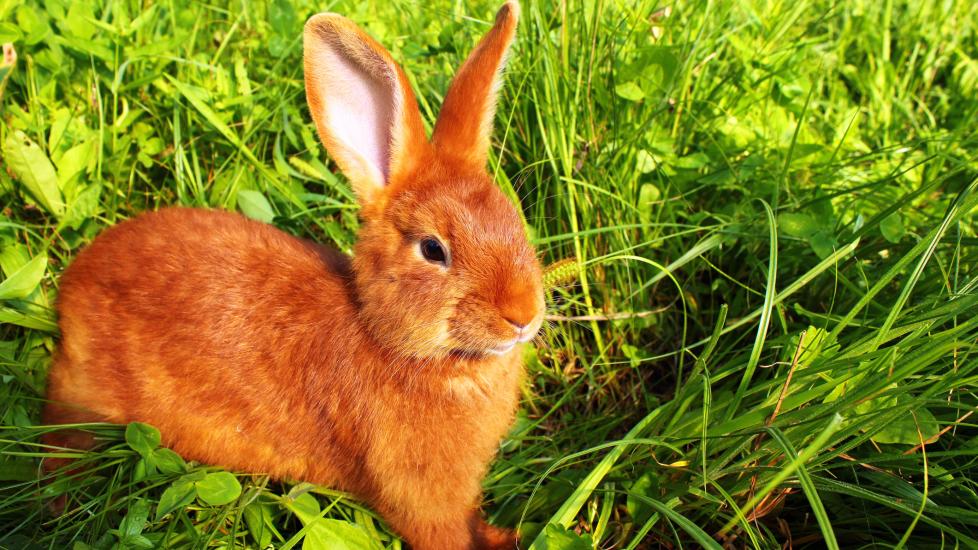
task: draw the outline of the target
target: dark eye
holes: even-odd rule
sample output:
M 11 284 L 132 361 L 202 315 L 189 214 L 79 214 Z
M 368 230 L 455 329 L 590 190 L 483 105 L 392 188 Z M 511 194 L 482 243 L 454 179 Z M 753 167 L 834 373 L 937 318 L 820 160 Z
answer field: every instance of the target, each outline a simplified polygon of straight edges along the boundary
M 420 242 L 420 249 L 423 257 L 427 260 L 434 263 L 446 264 L 446 254 L 441 244 L 436 239 L 428 237 L 429 238 L 423 238 Z

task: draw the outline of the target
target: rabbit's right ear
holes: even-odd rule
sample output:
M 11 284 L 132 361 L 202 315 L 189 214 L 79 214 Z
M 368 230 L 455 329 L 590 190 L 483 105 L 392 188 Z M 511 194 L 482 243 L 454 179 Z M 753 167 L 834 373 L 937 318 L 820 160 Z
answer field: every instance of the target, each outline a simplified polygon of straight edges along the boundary
M 428 145 L 416 100 L 405 75 L 386 50 L 346 18 L 332 13 L 325 13 L 312 16 L 304 27 L 304 66 L 307 100 L 320 136 L 328 151 L 351 182 L 361 202 L 365 205 L 374 203 L 385 186 L 411 171 L 415 163 L 421 159 Z

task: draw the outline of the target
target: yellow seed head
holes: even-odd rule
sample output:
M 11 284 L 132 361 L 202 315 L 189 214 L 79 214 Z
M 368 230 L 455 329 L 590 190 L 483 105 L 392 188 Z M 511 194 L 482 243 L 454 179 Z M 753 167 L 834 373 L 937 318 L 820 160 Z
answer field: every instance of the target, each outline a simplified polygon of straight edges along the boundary
M 543 273 L 543 284 L 545 289 L 548 290 L 571 283 L 578 276 L 578 265 L 575 259 L 567 258 L 555 262 L 545 267 Z

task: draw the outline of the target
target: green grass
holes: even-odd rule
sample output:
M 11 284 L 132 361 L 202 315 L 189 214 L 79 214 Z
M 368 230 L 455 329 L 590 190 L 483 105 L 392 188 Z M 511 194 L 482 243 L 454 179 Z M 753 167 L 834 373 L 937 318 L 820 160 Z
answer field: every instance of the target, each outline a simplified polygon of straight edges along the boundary
M 978 547 L 978 388 L 975 187 L 978 176 L 978 21 L 969 2 L 708 2 L 527 1 L 499 110 L 491 167 L 502 187 L 517 196 L 544 261 L 574 258 L 571 284 L 553 291 L 550 326 L 528 362 L 529 376 L 518 421 L 486 480 L 486 511 L 494 523 L 521 528 L 535 548 L 761 547 Z M 52 308 L 61 270 L 102 229 L 144 210 L 179 204 L 241 210 L 290 232 L 349 249 L 356 235 L 356 208 L 348 187 L 316 140 L 303 100 L 300 29 L 307 15 L 328 9 L 347 14 L 392 50 L 414 82 L 426 123 L 433 121 L 453 69 L 487 27 L 496 6 L 491 2 L 259 2 L 85 2 L 0 0 L 0 42 L 13 41 L 20 58 L 2 88 L 0 224 L 0 411 L 0 546 L 49 548 L 172 547 L 328 548 L 331 533 L 396 549 L 400 545 L 375 514 L 340 493 L 241 474 L 236 481 L 156 449 L 150 432 L 125 439 L 121 427 L 94 427 L 104 445 L 82 457 L 97 475 L 42 484 L 38 460 L 49 451 L 38 444 L 45 374 L 56 337 Z M 46 497 L 72 486 L 72 513 L 54 518 L 45 507 Z

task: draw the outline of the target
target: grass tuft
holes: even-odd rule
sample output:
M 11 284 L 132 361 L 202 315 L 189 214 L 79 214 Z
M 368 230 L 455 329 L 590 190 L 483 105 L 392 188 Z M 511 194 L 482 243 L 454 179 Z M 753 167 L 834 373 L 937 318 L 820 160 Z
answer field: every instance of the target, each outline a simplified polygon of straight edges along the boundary
M 978 180 L 978 23 L 968 2 L 709 2 L 680 2 L 524 1 L 519 37 L 502 92 L 490 169 L 521 209 L 548 270 L 549 325 L 527 356 L 528 378 L 520 414 L 486 480 L 486 511 L 494 523 L 520 528 L 531 548 L 978 546 L 978 357 L 975 203 Z M 495 2 L 312 3 L 305 0 L 240 2 L 0 1 L 0 42 L 9 42 L 0 71 L 0 496 L 0 546 L 39 548 L 179 547 L 324 548 L 341 538 L 352 547 L 402 547 L 376 514 L 339 492 L 303 484 L 292 485 L 189 463 L 159 446 L 152 427 L 88 425 L 100 445 L 89 453 L 42 446 L 39 413 L 56 332 L 53 308 L 60 272 L 99 231 L 144 210 L 177 204 L 237 210 L 294 234 L 351 249 L 358 223 L 353 193 L 318 142 L 304 104 L 300 33 L 305 17 L 328 8 L 359 22 L 403 63 L 430 127 L 456 66 L 491 22 Z M 41 457 L 74 457 L 92 473 L 41 479 Z M 69 495 L 64 514 L 52 514 L 46 504 L 62 492 Z

